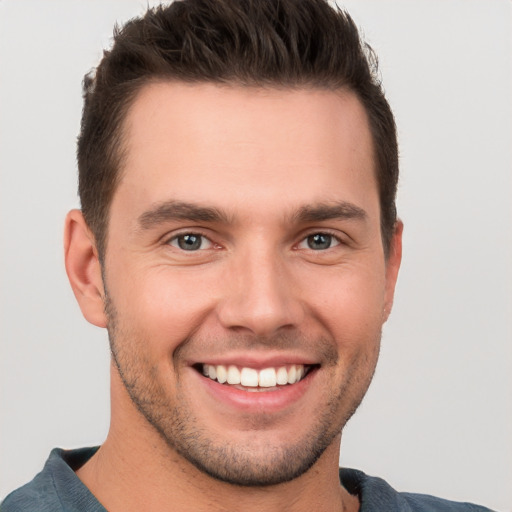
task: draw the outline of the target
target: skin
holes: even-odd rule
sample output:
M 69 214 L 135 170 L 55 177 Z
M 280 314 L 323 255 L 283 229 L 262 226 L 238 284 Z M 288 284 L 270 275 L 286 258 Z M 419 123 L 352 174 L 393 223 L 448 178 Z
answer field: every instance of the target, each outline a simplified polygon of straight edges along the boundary
M 380 212 L 370 131 L 364 109 L 354 95 L 345 91 L 255 89 L 207 84 L 158 83 L 145 86 L 130 109 L 124 126 L 127 157 L 111 207 L 103 277 L 93 237 L 78 210 L 68 213 L 65 236 L 66 268 L 74 291 L 86 320 L 108 329 L 113 353 L 111 374 L 112 414 L 109 435 L 98 453 L 76 473 L 108 510 L 291 510 L 358 510 L 358 500 L 339 485 L 338 464 L 341 430 L 362 399 L 370 383 L 378 357 L 381 329 L 389 314 L 401 257 L 401 223 L 397 223 L 389 256 L 385 258 L 380 231 Z M 300 383 L 282 390 L 254 393 L 227 388 L 201 375 L 195 367 L 200 363 L 263 367 L 299 363 L 313 365 L 314 371 Z M 179 248 L 185 234 L 201 236 L 201 247 L 189 252 Z M 321 233 L 328 244 L 314 245 L 313 235 Z

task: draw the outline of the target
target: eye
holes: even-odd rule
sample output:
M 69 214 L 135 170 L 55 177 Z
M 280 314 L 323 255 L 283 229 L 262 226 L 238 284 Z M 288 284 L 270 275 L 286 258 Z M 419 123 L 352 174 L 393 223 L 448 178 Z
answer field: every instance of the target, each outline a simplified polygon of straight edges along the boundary
M 169 240 L 168 244 L 184 251 L 196 251 L 200 250 L 209 249 L 213 247 L 213 243 L 209 239 L 204 236 L 200 234 L 194 233 L 185 233 L 176 236 Z
M 340 244 L 339 239 L 332 235 L 328 233 L 315 233 L 308 236 L 303 240 L 299 243 L 298 248 L 307 248 L 312 250 L 319 251 L 329 249 L 336 246 Z

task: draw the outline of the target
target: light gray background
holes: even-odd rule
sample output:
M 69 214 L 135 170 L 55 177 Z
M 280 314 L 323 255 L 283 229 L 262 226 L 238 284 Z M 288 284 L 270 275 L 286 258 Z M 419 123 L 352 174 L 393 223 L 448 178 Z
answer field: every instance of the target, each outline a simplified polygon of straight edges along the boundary
M 384 85 L 396 114 L 400 137 L 402 175 L 399 193 L 399 212 L 405 223 L 404 257 L 394 312 L 385 329 L 381 360 L 371 389 L 363 405 L 344 432 L 341 463 L 384 477 L 399 489 L 431 493 L 453 499 L 480 502 L 504 512 L 512 510 L 512 264 L 511 155 L 512 133 L 511 4 L 508 0 L 350 0 L 344 3 L 380 56 Z M 0 383 L 0 498 L 38 472 L 52 446 L 75 447 L 101 443 L 109 426 L 107 334 L 83 321 L 65 277 L 61 246 L 63 220 L 67 210 L 77 206 L 75 148 L 81 109 L 81 77 L 100 60 L 101 48 L 108 45 L 113 24 L 143 11 L 143 0 L 47 1 L 0 0 L 0 206 L 1 210 L 0 293 L 1 302 Z

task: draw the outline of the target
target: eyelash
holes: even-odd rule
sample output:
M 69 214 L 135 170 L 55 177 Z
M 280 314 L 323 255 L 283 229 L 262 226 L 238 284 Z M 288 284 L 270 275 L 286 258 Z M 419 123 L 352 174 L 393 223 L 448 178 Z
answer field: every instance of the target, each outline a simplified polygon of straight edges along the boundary
M 216 244 L 210 240 L 210 238 L 200 232 L 187 231 L 182 233 L 176 234 L 166 241 L 166 244 L 184 252 L 198 252 L 195 250 L 188 250 L 183 248 L 179 246 L 179 240 L 188 237 L 196 237 L 201 240 L 201 244 L 198 249 L 200 251 L 203 244 L 206 240 L 210 245 L 209 249 L 215 248 Z M 176 245 L 175 245 L 171 242 L 176 242 Z
M 186 231 L 172 236 L 165 243 L 183 252 L 196 252 L 209 249 L 220 248 L 221 246 L 216 244 L 206 235 L 200 232 L 190 231 Z M 325 250 L 331 249 L 340 245 L 344 244 L 343 240 L 336 234 L 327 230 L 320 231 L 314 231 L 304 235 L 298 243 L 294 247 L 294 249 L 301 249 L 300 244 L 308 244 L 308 238 L 316 236 L 323 236 L 330 237 L 330 245 L 324 249 L 314 249 L 310 247 L 302 247 L 304 249 L 316 252 L 322 252 Z M 196 249 L 187 249 L 180 246 L 179 242 L 180 238 L 184 238 L 186 237 L 196 237 L 200 239 L 200 246 Z M 206 240 L 210 246 L 206 248 L 202 248 Z M 194 242 L 189 245 L 192 247 Z M 335 242 L 334 246 L 331 242 Z
M 331 249 L 340 245 L 344 244 L 343 240 L 341 239 L 339 235 L 332 232 L 328 230 L 321 230 L 317 231 L 313 231 L 306 234 L 295 247 L 300 248 L 299 246 L 302 244 L 307 244 L 309 238 L 316 236 L 325 236 L 330 237 L 331 241 L 336 243 L 333 245 L 331 244 L 330 246 L 322 250 L 320 249 L 314 249 L 310 247 L 304 247 L 304 249 L 316 252 L 321 252 L 325 250 Z

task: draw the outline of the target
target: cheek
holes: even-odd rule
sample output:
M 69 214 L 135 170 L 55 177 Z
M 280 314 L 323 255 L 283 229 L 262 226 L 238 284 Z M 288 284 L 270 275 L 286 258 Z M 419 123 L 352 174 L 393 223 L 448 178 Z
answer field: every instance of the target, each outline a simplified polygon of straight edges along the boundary
M 173 349 L 190 336 L 208 313 L 214 300 L 212 292 L 213 284 L 210 279 L 196 271 L 180 271 L 168 266 L 162 266 L 146 269 L 138 268 L 137 272 L 128 273 L 131 279 L 124 279 L 119 275 L 112 279 L 112 286 L 109 285 L 109 292 L 116 307 L 124 331 L 128 329 L 140 339 L 151 340 L 152 347 L 166 352 Z
M 378 265 L 364 265 L 355 264 L 342 267 L 334 267 L 327 269 L 322 269 L 323 273 L 309 276 L 303 276 L 302 281 L 310 284 L 303 287 L 304 295 L 315 315 L 334 330 L 341 330 L 345 337 L 358 337 L 369 331 L 382 327 L 385 292 L 385 280 L 384 269 L 380 270 Z

